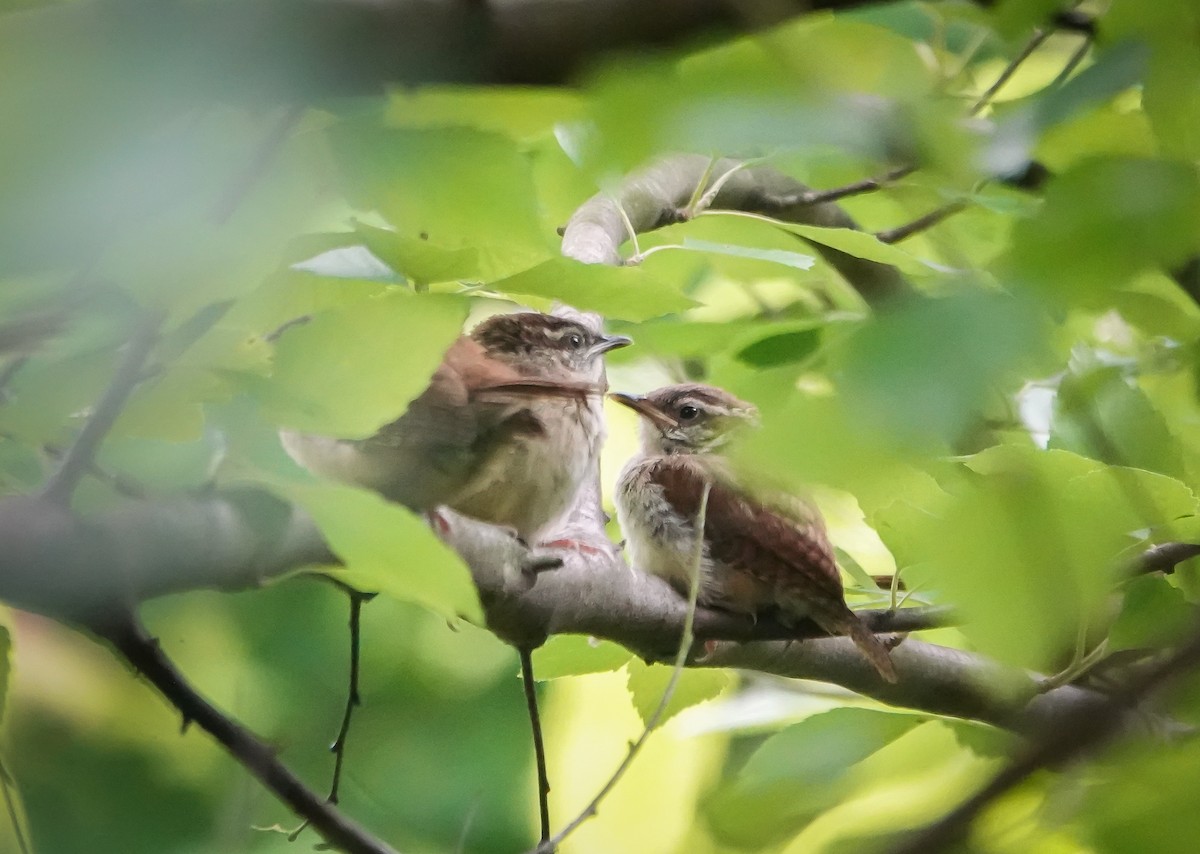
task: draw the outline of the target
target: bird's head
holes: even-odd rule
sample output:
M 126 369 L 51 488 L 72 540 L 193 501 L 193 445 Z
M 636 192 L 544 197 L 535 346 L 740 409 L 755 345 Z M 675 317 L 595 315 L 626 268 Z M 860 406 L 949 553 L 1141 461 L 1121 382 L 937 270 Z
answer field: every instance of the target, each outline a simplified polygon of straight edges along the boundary
M 711 453 L 717 451 L 745 427 L 758 425 L 758 413 L 754 406 L 717 387 L 700 384 L 682 384 L 663 387 L 642 396 L 615 393 L 609 396 L 642 415 L 642 445 L 646 453 Z
M 495 315 L 483 321 L 472 330 L 471 337 L 483 347 L 489 355 L 506 363 L 528 376 L 547 376 L 573 380 L 596 382 L 603 376 L 603 355 L 612 350 L 629 345 L 632 340 L 624 336 L 606 335 L 574 319 L 533 312 Z

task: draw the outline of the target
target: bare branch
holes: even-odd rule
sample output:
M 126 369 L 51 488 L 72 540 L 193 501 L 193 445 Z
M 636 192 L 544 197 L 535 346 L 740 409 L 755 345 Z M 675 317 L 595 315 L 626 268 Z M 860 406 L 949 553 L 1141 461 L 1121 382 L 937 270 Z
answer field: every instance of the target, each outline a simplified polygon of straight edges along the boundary
M 1200 544 L 1177 542 L 1169 542 L 1154 546 L 1139 555 L 1132 563 L 1131 574 L 1147 574 L 1155 572 L 1160 572 L 1167 574 L 1172 574 L 1178 564 L 1200 555 Z
M 876 232 L 875 236 L 882 242 L 888 244 L 894 244 L 935 226 L 951 216 L 966 209 L 969 205 L 963 201 L 957 201 L 938 208 L 910 222 L 892 229 Z
M 46 484 L 42 492 L 44 499 L 64 505 L 68 503 L 73 492 L 79 481 L 92 465 L 97 449 L 120 414 L 129 396 L 140 380 L 142 367 L 157 338 L 158 319 L 145 318 L 139 324 L 130 341 L 107 390 L 97 403 L 76 439 L 63 458 L 59 468 Z
M 984 109 L 1018 69 L 1048 37 L 1052 30 L 1046 29 L 1035 29 L 1031 37 L 1024 46 L 1005 68 L 993 83 L 971 107 L 969 114 L 974 116 Z
M 548 843 L 551 831 L 548 798 L 550 787 L 542 729 L 536 691 L 531 651 L 527 646 L 519 648 L 521 674 L 528 715 L 530 721 L 534 748 L 538 790 L 539 820 L 539 849 Z
M 280 762 L 272 749 L 239 724 L 227 717 L 196 692 L 135 617 L 94 623 L 91 628 L 97 635 L 106 640 L 183 715 L 185 725 L 193 721 L 213 737 L 267 788 L 304 819 L 329 843 L 350 854 L 397 854 L 392 848 L 372 836 L 307 787 Z

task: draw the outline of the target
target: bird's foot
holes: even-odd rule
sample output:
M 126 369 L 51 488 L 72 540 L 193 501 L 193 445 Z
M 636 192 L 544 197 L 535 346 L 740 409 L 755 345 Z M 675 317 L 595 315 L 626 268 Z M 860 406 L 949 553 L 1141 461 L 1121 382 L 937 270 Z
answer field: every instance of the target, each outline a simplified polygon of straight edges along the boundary
M 598 557 L 608 555 L 608 549 L 601 547 L 589 544 L 583 541 L 569 538 L 561 538 L 539 544 L 539 548 L 544 549 L 552 549 L 573 550 L 584 554 Z
M 442 513 L 437 510 L 431 510 L 426 512 L 426 518 L 428 523 L 431 528 L 440 538 L 444 539 L 449 536 L 451 529 L 450 522 Z

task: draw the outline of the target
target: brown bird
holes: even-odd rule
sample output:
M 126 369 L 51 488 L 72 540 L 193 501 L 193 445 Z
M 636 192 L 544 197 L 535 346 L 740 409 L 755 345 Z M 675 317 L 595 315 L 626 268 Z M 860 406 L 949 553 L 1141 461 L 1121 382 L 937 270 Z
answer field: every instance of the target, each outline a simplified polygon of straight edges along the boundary
M 642 397 L 614 393 L 612 397 L 642 415 L 642 449 L 621 472 L 616 499 L 618 516 L 633 566 L 662 577 L 682 592 L 689 588 L 696 546 L 695 525 L 706 483 L 710 487 L 703 526 L 699 600 L 702 604 L 754 615 L 776 608 L 785 618 L 810 618 L 827 632 L 849 636 L 886 681 L 896 682 L 896 674 L 886 647 L 846 605 L 841 578 L 819 512 L 808 503 L 789 495 L 757 496 L 740 484 L 720 451 L 741 429 L 758 421 L 756 408 L 721 389 L 703 384 L 666 386 Z
M 370 488 L 416 511 L 431 511 L 442 505 L 482 521 L 511 528 L 528 544 L 568 509 L 580 485 L 594 468 L 603 436 L 604 353 L 632 342 L 626 337 L 600 334 L 580 320 L 530 311 L 489 317 L 450 347 L 426 390 L 410 404 L 404 414 L 364 440 L 349 440 L 282 431 L 285 450 L 298 462 L 321 476 Z

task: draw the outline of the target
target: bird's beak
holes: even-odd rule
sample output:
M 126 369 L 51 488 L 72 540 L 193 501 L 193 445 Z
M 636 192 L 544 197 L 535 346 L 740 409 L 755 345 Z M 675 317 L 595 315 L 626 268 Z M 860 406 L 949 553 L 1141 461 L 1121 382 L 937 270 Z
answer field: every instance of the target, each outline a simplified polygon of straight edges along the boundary
M 609 397 L 619 403 L 628 407 L 649 420 L 661 429 L 669 429 L 678 427 L 678 423 L 669 415 L 644 397 L 619 393 L 610 393 Z
M 629 337 L 617 335 L 612 335 L 608 336 L 603 336 L 588 350 L 588 357 L 596 357 L 612 350 L 621 348 L 629 345 L 633 342 Z

